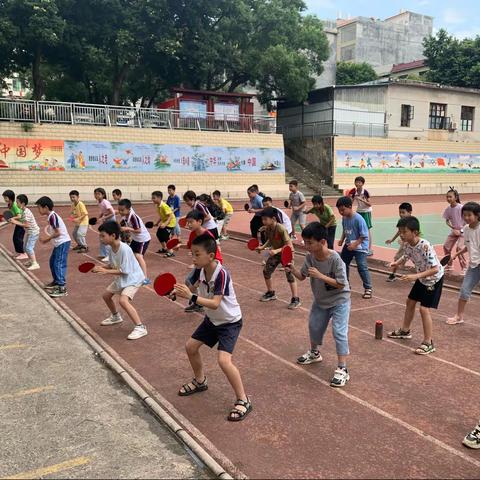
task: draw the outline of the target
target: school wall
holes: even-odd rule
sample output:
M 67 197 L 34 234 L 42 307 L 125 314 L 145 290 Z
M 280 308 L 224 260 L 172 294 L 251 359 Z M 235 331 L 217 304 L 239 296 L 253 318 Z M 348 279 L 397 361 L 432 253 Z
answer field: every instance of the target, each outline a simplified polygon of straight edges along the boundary
M 25 193 L 35 199 L 46 194 L 57 202 L 68 202 L 68 192 L 75 187 L 87 201 L 93 200 L 93 188 L 101 186 L 109 192 L 114 188 L 120 188 L 126 197 L 136 201 L 149 200 L 151 191 L 159 189 L 166 192 L 166 186 L 171 183 L 176 184 L 178 194 L 190 189 L 200 193 L 219 189 L 226 198 L 245 198 L 248 186 L 255 183 L 272 196 L 284 196 L 288 189 L 283 172 L 239 173 L 209 173 L 205 172 L 175 173 L 110 171 L 106 172 L 92 171 L 34 171 L 0 168 L 0 189 L 10 188 L 19 193 Z M 283 149 L 283 136 L 275 134 L 213 132 L 205 132 L 185 130 L 161 130 L 114 127 L 104 127 L 50 124 L 34 125 L 31 131 L 25 132 L 19 123 L 0 122 L 0 138 L 42 139 L 84 141 L 129 142 L 133 143 L 191 145 L 218 147 L 267 148 Z
M 480 193 L 480 143 L 468 143 L 441 141 L 417 140 L 385 138 L 351 137 L 334 137 L 334 155 L 333 182 L 341 190 L 352 187 L 356 176 L 361 175 L 366 178 L 366 187 L 372 194 L 377 196 L 400 195 L 445 194 L 451 184 L 463 193 Z M 392 154 L 399 152 L 415 152 L 434 153 L 441 152 L 455 154 L 456 158 L 462 155 L 469 156 L 477 162 L 477 166 L 470 171 L 454 171 L 442 167 L 431 169 L 435 171 L 426 173 L 424 169 L 417 167 L 410 171 L 406 167 L 404 172 L 400 173 L 399 169 L 389 168 L 383 169 L 381 173 L 373 173 L 367 168 L 360 170 L 356 168 L 346 169 L 343 157 L 339 156 L 338 151 L 362 151 L 374 153 L 385 152 Z

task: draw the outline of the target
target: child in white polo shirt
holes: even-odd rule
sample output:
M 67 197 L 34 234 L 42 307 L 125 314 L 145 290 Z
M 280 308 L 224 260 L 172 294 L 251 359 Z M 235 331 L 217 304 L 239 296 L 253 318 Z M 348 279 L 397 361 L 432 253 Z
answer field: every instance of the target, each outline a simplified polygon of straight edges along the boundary
M 53 281 L 45 287 L 51 297 L 62 297 L 67 295 L 66 284 L 67 261 L 71 243 L 71 240 L 65 225 L 60 216 L 53 210 L 54 206 L 53 202 L 49 197 L 45 196 L 37 200 L 36 205 L 41 216 L 48 216 L 48 235 L 40 239 L 41 243 L 45 244 L 53 240 L 54 247 L 50 259 L 50 265 Z
M 204 306 L 206 313 L 205 318 L 186 343 L 187 354 L 195 376 L 192 381 L 183 385 L 178 393 L 181 397 L 208 390 L 207 380 L 199 350 L 204 344 L 212 348 L 218 343 L 218 363 L 234 391 L 237 399 L 227 418 L 231 421 L 242 421 L 252 409 L 251 401 L 245 392 L 240 374 L 236 366 L 232 362 L 232 354 L 242 326 L 242 313 L 234 292 L 233 285 L 229 272 L 215 258 L 217 247 L 216 240 L 209 235 L 200 235 L 193 240 L 192 245 L 193 258 L 196 268 L 191 288 L 183 284 L 175 284 L 175 292 L 178 296 L 188 299 L 190 303 Z M 198 295 L 191 292 L 198 288 Z
M 152 282 L 148 279 L 146 262 L 144 258 L 151 240 L 151 236 L 140 217 L 136 213 L 133 209 L 131 201 L 128 199 L 121 199 L 118 204 L 118 210 L 123 222 L 120 230 L 125 233 L 129 233 L 131 238 L 130 246 L 145 276 L 144 285 L 150 284 Z

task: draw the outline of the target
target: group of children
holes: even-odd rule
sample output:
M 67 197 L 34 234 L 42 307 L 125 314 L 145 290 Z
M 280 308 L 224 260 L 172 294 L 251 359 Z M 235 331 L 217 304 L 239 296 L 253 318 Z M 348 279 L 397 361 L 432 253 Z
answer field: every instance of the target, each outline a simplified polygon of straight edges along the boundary
M 307 253 L 301 268 L 294 263 L 283 268 L 292 296 L 288 309 L 296 309 L 301 305 L 296 282 L 309 278 L 313 296 L 309 317 L 310 347 L 297 361 L 301 365 L 322 361 L 320 349 L 328 325 L 331 319 L 338 361 L 330 383 L 334 387 L 344 387 L 351 377 L 347 368 L 350 304 L 349 265 L 354 258 L 364 287 L 363 299 L 371 299 L 373 293 L 367 258 L 371 252 L 371 197 L 364 188 L 365 179 L 357 177 L 354 188 L 336 201 L 336 206 L 341 217 L 343 230 L 337 246 L 342 247 L 340 254 L 333 249 L 337 222 L 332 209 L 317 194 L 312 199 L 312 208 L 306 211 L 306 200 L 295 181 L 291 181 L 288 207 L 293 210 L 290 218 L 254 185 L 248 188 L 251 235 L 261 240 L 257 252 L 269 252 L 262 271 L 267 290 L 260 300 L 266 302 L 277 299 L 271 277 L 281 262 L 281 251 L 286 246 L 292 247 L 296 223 L 300 225 L 302 241 Z M 243 420 L 252 409 L 252 402 L 245 392 L 239 371 L 232 361 L 232 354 L 242 326 L 242 313 L 236 298 L 230 273 L 224 266 L 218 240 L 228 238 L 227 226 L 234 209 L 215 191 L 212 198 L 187 191 L 182 198 L 191 211 L 186 215 L 187 225 L 191 232 L 187 243 L 174 247 L 190 249 L 193 260 L 192 269 L 184 282 L 175 285 L 174 294 L 188 300 L 187 312 L 205 313 L 204 320 L 187 342 L 186 350 L 195 377 L 181 387 L 178 394 L 184 396 L 208 390 L 207 380 L 199 351 L 203 344 L 212 347 L 218 344 L 218 362 L 234 391 L 237 399 L 227 418 L 231 421 Z M 92 271 L 99 274 L 113 275 L 114 279 L 102 296 L 111 314 L 101 324 L 105 326 L 120 323 L 123 319 L 113 299 L 117 293 L 120 297 L 119 304 L 135 325 L 127 339 L 135 340 L 148 333 L 131 301 L 140 287 L 149 282 L 144 257 L 152 237 L 141 218 L 135 213 L 129 200 L 121 198 L 120 190 L 113 191 L 118 210 L 107 200 L 105 190 L 97 188 L 94 193 L 100 209 L 99 217 L 102 221 L 98 229 L 101 245 L 101 264 Z M 431 244 L 422 237 L 418 219 L 412 215 L 412 204 L 402 203 L 399 207 L 399 219 L 395 235 L 387 244 L 400 237 L 399 248 L 391 265 L 392 272 L 388 280 L 395 281 L 397 269 L 409 260 L 415 265 L 415 272 L 400 276 L 401 280 L 414 282 L 408 297 L 402 326 L 387 335 L 393 339 L 412 339 L 410 328 L 418 302 L 425 336 L 415 353 L 425 355 L 435 352 L 432 336 L 432 320 L 430 310 L 438 307 L 443 287 L 444 270 Z M 448 320 L 449 325 L 462 323 L 465 307 L 474 287 L 480 282 L 480 205 L 472 201 L 462 206 L 458 193 L 452 188 L 447 195 L 449 206 L 443 214 L 451 232 L 444 246 L 444 254 L 451 254 L 451 262 L 458 257 L 465 272 L 457 314 Z M 46 196 L 36 201 L 39 214 L 48 217 L 48 234 L 40 239 L 41 243 L 53 242 L 54 248 L 50 260 L 53 282 L 45 287 L 53 297 L 66 295 L 65 280 L 70 238 L 64 222 L 53 209 L 53 202 Z M 39 229 L 25 195 L 16 196 L 9 189 L 2 194 L 14 216 L 14 245 L 21 260 L 23 252 L 16 249 L 20 242 L 20 229 L 25 231 L 24 245 L 30 269 L 38 268 L 33 248 L 39 237 Z M 179 234 L 180 199 L 175 193 L 175 187 L 170 184 L 168 201 L 164 202 L 162 192 L 152 191 L 152 199 L 158 214 L 156 235 L 161 247 L 158 253 L 170 258 L 175 252 L 166 248 L 167 239 Z M 77 191 L 71 191 L 74 251 L 87 252 L 88 212 Z M 467 446 L 480 449 L 480 425 L 463 440 Z M 212 215 L 216 205 L 222 215 L 223 227 L 217 228 L 220 214 Z M 316 214 L 318 221 L 307 224 L 306 213 Z M 464 255 L 467 251 L 469 256 L 468 267 Z M 118 213 L 121 218 L 120 224 L 115 220 Z M 456 242 L 458 251 L 451 252 Z

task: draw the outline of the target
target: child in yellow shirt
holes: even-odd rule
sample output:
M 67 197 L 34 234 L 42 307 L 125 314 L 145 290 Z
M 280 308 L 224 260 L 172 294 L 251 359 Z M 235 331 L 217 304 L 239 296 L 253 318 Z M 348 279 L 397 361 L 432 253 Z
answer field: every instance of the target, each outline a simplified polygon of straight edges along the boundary
M 220 240 L 228 240 L 229 236 L 228 237 L 227 227 L 232 217 L 233 213 L 233 208 L 231 204 L 225 199 L 221 197 L 221 193 L 219 190 L 215 190 L 212 194 L 213 199 L 214 203 L 218 205 L 222 210 L 224 212 L 225 216 L 223 220 L 223 225 L 220 234 Z
M 77 245 L 71 249 L 78 252 L 76 253 L 83 253 L 88 252 L 88 248 L 86 240 L 86 236 L 88 231 L 89 220 L 87 208 L 79 198 L 79 193 L 77 190 L 73 190 L 68 194 L 72 203 L 71 208 L 71 215 L 75 224 L 72 235 Z

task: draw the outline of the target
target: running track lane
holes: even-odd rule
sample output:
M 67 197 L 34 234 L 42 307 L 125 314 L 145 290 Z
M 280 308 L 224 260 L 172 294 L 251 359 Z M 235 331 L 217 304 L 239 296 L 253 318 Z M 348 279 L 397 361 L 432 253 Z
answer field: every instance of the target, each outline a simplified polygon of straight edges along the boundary
M 327 385 L 335 364 L 333 339 L 328 331 L 323 350 L 324 362 L 306 367 L 295 366 L 294 359 L 308 348 L 306 322 L 311 296 L 307 282 L 299 286 L 304 308 L 291 312 L 286 309 L 289 293 L 282 271 L 275 274 L 276 289 L 281 301 L 264 304 L 257 301 L 264 288 L 259 257 L 237 242 L 225 242 L 223 246 L 226 264 L 231 271 L 245 320 L 245 326 L 237 346 L 235 358 L 254 403 L 254 412 L 241 424 L 226 423 L 225 416 L 233 401 L 231 390 L 215 362 L 215 353 L 203 350 L 210 386 L 207 392 L 185 398 L 176 396 L 177 388 L 191 376 L 183 345 L 201 318 L 183 313 L 180 304 L 159 298 L 149 289 L 143 288 L 136 297 L 136 304 L 149 329 L 149 335 L 134 343 L 124 339 L 132 327 L 128 322 L 112 328 L 98 327 L 107 312 L 99 296 L 109 278 L 78 274 L 75 266 L 87 259 L 73 253 L 70 258 L 69 296 L 63 300 L 186 417 L 241 470 L 251 477 L 422 478 L 476 478 L 480 467 L 479 455 L 462 447 L 459 442 L 478 417 L 476 398 L 480 384 L 480 370 L 475 339 L 479 332 L 472 315 L 480 303 L 476 298 L 469 307 L 469 323 L 458 327 L 447 327 L 442 316 L 454 310 L 457 294 L 445 291 L 439 314 L 434 316 L 434 335 L 438 348 L 437 353 L 424 359 L 410 352 L 421 341 L 421 328 L 417 318 L 413 340 L 402 343 L 386 340 L 380 342 L 373 339 L 373 323 L 380 317 L 384 318 L 386 331 L 398 325 L 403 314 L 403 305 L 409 286 L 400 284 L 387 285 L 384 276 L 374 274 L 375 298 L 371 301 L 362 300 L 354 291 L 351 330 L 350 382 L 344 390 L 335 390 Z M 188 271 L 189 257 L 183 252 L 170 261 L 152 253 L 147 258 L 152 275 L 171 270 L 180 280 Z M 35 272 L 42 281 L 49 281 L 48 260 L 50 248 L 38 247 L 42 270 Z M 352 269 L 353 290 L 360 291 L 356 271 Z M 10 246 L 9 235 L 3 229 L 0 239 L 4 245 Z M 88 235 L 92 246 L 97 242 L 93 231 Z

